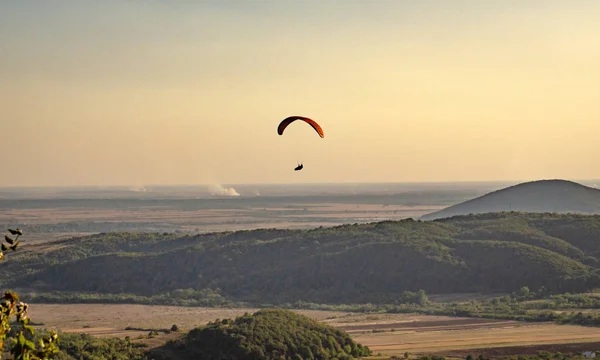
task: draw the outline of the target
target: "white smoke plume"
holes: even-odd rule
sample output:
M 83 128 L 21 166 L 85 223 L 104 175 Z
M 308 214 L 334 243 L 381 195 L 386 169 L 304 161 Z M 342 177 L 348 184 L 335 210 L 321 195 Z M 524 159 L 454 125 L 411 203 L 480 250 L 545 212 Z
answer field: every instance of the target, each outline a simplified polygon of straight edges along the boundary
M 214 196 L 240 196 L 240 195 L 233 187 L 229 188 L 226 188 L 219 184 L 214 184 L 209 186 L 209 192 Z
M 138 192 L 145 192 L 148 190 L 144 187 L 146 186 L 134 186 L 130 188 L 129 187 L 129 191 Z

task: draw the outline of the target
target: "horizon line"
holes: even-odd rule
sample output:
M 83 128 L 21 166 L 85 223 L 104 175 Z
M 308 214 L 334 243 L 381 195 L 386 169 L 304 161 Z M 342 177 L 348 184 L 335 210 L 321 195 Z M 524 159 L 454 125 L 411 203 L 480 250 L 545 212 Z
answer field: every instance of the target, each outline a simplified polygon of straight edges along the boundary
M 470 184 L 477 183 L 481 184 L 490 183 L 519 183 L 548 180 L 560 180 L 576 182 L 585 182 L 600 181 L 600 179 L 571 179 L 573 180 L 558 178 L 541 178 L 536 180 L 528 179 L 496 180 L 457 180 L 435 181 L 431 180 L 423 181 L 375 181 L 357 182 L 345 181 L 329 182 L 304 182 L 300 183 L 290 182 L 275 182 L 233 183 L 222 183 L 216 182 L 192 184 L 187 184 L 183 183 L 177 184 L 138 184 L 134 183 L 126 184 L 98 185 L 91 184 L 81 185 L 34 185 L 24 186 L 16 185 L 0 186 L 0 189 L 62 189 L 93 188 L 154 187 L 204 187 L 217 185 L 228 186 L 246 186 L 250 185 L 257 186 L 283 185 L 291 186 L 314 185 L 375 185 L 392 184 L 399 185 L 404 184 L 408 185 L 415 184 Z

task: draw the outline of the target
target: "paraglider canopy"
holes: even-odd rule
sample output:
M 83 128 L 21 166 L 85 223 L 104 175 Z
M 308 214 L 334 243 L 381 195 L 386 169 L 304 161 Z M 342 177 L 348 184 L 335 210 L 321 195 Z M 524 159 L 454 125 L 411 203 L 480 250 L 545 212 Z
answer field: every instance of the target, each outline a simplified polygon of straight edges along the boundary
M 320 125 L 315 121 L 307 117 L 299 116 L 290 116 L 283 120 L 278 126 L 277 131 L 279 135 L 283 135 L 284 130 L 293 122 L 297 120 L 301 120 L 305 122 L 311 126 L 318 134 L 322 138 L 324 138 L 324 133 Z
M 303 169 L 303 165 L 301 164 L 300 164 L 293 170 L 298 171 Z

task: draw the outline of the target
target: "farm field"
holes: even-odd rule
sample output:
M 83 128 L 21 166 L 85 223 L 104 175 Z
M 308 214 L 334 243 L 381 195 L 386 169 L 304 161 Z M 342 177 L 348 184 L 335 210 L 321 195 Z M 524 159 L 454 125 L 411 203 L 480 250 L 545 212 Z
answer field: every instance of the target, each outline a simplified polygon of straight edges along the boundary
M 449 357 L 463 357 L 469 354 L 484 354 L 496 356 L 529 353 L 534 355 L 538 351 L 550 351 L 570 352 L 600 349 L 600 333 L 597 328 L 549 323 L 527 323 L 512 321 L 404 314 L 365 314 L 329 311 L 294 310 L 300 313 L 346 331 L 357 341 L 370 347 L 374 354 L 380 353 L 386 356 L 401 356 L 406 352 L 416 355 L 423 354 L 437 354 Z M 65 332 L 79 332 L 101 337 L 113 336 L 122 337 L 129 336 L 133 339 L 147 335 L 150 329 L 169 329 L 174 323 L 182 330 L 179 334 L 218 318 L 232 318 L 245 312 L 253 313 L 258 310 L 253 308 L 223 309 L 188 307 L 134 305 L 86 304 L 32 304 L 30 311 L 31 318 L 37 323 L 43 323 L 40 327 L 60 329 Z M 162 334 L 154 338 L 137 340 L 156 347 L 168 339 L 180 336 L 176 333 Z M 124 330 L 128 327 L 145 330 Z

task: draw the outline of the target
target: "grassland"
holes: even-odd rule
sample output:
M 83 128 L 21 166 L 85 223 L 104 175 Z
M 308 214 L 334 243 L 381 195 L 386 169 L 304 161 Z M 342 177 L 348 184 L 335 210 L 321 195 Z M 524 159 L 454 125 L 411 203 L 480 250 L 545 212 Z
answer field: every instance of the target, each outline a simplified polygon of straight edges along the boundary
M 375 354 L 380 353 L 386 356 L 402 356 L 406 352 L 416 355 L 437 354 L 452 358 L 479 354 L 494 355 L 534 354 L 539 350 L 549 349 L 565 353 L 579 351 L 600 349 L 600 333 L 597 328 L 569 325 L 558 325 L 550 323 L 527 323 L 515 321 L 407 314 L 368 314 L 333 311 L 293 310 L 299 313 L 346 331 L 356 341 L 369 347 Z M 101 337 L 130 337 L 151 346 L 159 346 L 167 340 L 177 337 L 191 329 L 217 319 L 233 318 L 246 312 L 253 313 L 259 309 L 253 308 L 223 309 L 208 308 L 134 305 L 78 304 L 67 305 L 31 304 L 31 316 L 38 323 L 43 323 L 40 327 L 60 329 L 64 332 L 79 332 Z M 182 331 L 175 333 L 159 335 L 150 339 L 146 336 L 150 329 L 167 329 L 176 323 Z M 146 331 L 124 330 L 129 327 Z

